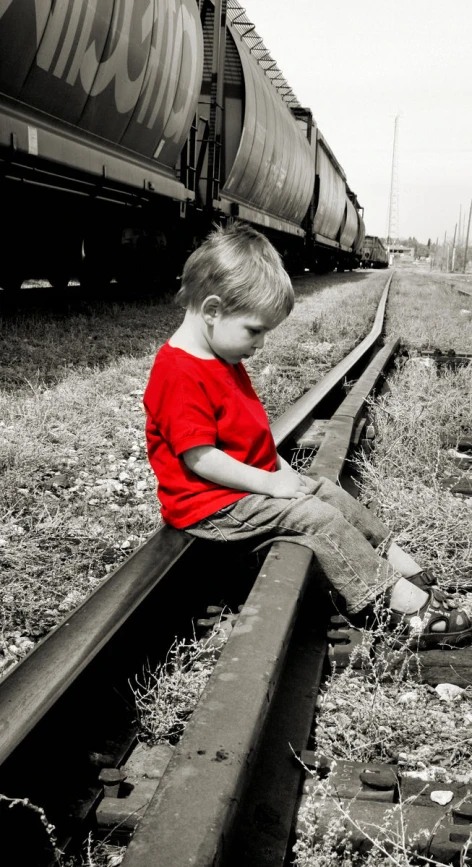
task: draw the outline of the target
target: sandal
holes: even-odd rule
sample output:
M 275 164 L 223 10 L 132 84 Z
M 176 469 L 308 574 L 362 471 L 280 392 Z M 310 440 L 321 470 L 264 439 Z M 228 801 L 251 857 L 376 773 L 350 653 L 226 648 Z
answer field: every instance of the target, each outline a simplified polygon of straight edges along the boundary
M 440 590 L 437 586 L 437 580 L 433 573 L 429 570 L 422 570 L 422 571 L 405 579 L 411 583 L 423 590 L 428 592 L 431 587 L 434 590 L 435 598 L 445 600 L 449 598 L 447 592 Z
M 441 648 L 445 646 L 456 646 L 472 642 L 472 623 L 464 610 L 458 609 L 451 597 L 433 588 L 426 590 L 428 598 L 423 607 L 413 614 L 406 614 L 390 609 L 389 628 L 395 629 L 400 628 L 398 641 L 401 646 L 413 646 L 418 650 Z M 445 623 L 446 627 L 444 631 L 434 631 L 431 627 L 440 622 Z M 460 616 L 462 622 L 458 622 Z
M 430 587 L 438 584 L 436 578 L 433 573 L 429 570 L 423 570 L 411 576 L 407 576 L 407 580 L 423 590 L 429 590 Z

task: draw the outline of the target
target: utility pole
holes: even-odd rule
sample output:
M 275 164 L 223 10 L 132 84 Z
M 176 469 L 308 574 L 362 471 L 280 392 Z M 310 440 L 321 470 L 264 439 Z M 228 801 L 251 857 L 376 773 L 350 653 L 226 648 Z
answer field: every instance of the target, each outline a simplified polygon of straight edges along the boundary
M 454 272 L 455 263 L 456 245 L 456 243 L 457 223 L 456 223 L 454 231 L 452 247 L 451 268 L 451 272 Z
M 464 254 L 463 273 L 466 273 L 467 261 L 468 245 L 472 211 L 472 199 L 469 210 L 467 229 L 466 233 L 465 246 Z
M 388 245 L 398 240 L 399 226 L 399 177 L 398 154 L 398 136 L 400 115 L 395 116 L 394 131 L 393 150 L 392 157 L 391 176 L 388 219 L 387 242 Z

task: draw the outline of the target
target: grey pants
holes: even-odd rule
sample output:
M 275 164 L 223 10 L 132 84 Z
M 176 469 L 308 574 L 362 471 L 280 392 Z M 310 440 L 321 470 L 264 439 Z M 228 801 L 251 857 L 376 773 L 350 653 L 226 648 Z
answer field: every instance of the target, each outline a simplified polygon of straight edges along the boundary
M 323 477 L 315 480 L 306 476 L 312 492 L 302 498 L 285 499 L 256 494 L 250 494 L 185 529 L 189 534 L 203 539 L 224 542 L 254 540 L 256 548 L 258 538 L 264 536 L 272 540 L 279 539 L 300 544 L 312 550 L 319 565 L 335 590 L 343 596 L 349 613 L 357 613 L 398 580 L 399 576 L 375 549 L 387 540 L 388 530 L 376 516 L 341 488 Z

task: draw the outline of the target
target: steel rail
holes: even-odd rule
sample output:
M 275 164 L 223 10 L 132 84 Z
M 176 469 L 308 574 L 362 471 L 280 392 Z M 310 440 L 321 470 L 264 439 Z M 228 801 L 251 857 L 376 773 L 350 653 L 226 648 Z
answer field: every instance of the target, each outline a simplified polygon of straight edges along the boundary
M 294 762 L 290 747 L 303 750 L 308 746 L 312 730 L 317 696 L 322 678 L 327 647 L 327 637 L 319 625 L 323 620 L 319 586 L 314 581 L 303 603 L 303 616 L 299 618 L 287 658 L 287 662 L 271 708 L 253 773 L 234 830 L 229 860 L 224 861 L 225 867 L 281 867 L 285 865 L 293 824 L 293 807 L 297 803 L 303 772 L 300 764 Z M 375 387 L 398 346 L 399 340 L 393 336 L 380 350 L 333 415 L 325 430 L 322 442 L 308 471 L 308 475 L 325 476 L 335 482 L 340 478 L 351 443 L 355 441 L 356 424 L 363 411 L 366 399 Z M 265 820 L 260 820 L 261 812 Z
M 387 299 L 393 275 L 388 279 L 380 300 L 371 330 L 361 342 L 340 362 L 334 367 L 317 383 L 311 388 L 274 422 L 272 430 L 277 447 L 281 446 L 311 414 L 313 410 L 334 388 L 340 384 L 354 365 L 363 359 L 381 337 Z
M 36 646 L 0 683 L 0 764 L 6 759 L 87 666 L 188 548 L 192 541 L 190 537 L 169 527 L 160 529 L 102 584 L 77 608 Z
M 345 399 L 332 417 L 328 425 L 322 442 L 308 473 L 323 476 L 335 482 L 338 478 L 342 470 L 352 437 L 355 425 L 362 411 L 366 399 L 376 385 L 385 367 L 399 347 L 400 339 L 394 336 L 388 340 L 384 347 L 378 352 L 373 362 L 354 385 Z
M 4 762 L 90 663 L 129 617 L 195 541 L 183 532 L 164 527 L 159 529 L 121 566 L 113 573 L 76 609 L 32 650 L 0 683 L 0 763 Z M 279 448 L 334 386 L 341 382 L 354 362 L 362 358 L 372 347 L 380 337 L 390 278 L 382 296 L 372 329 L 364 340 L 318 384 L 311 389 L 272 426 L 276 444 Z M 291 574 L 293 563 L 293 545 L 276 543 L 271 556 L 279 561 L 283 572 Z M 306 574 L 292 593 L 293 615 L 296 608 L 295 596 L 303 592 L 308 576 L 311 557 L 296 566 L 298 575 Z M 254 624 L 246 610 L 241 619 L 242 625 L 249 616 L 245 629 L 251 631 Z M 293 626 L 294 619 L 284 627 L 287 631 Z M 277 585 L 279 579 L 268 578 Z M 258 594 L 259 587 L 252 592 Z

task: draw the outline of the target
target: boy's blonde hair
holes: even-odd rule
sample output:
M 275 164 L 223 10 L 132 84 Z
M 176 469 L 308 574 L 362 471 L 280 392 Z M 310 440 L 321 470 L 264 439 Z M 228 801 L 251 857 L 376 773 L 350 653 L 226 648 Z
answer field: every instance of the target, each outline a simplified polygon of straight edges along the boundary
M 283 266 L 280 255 L 265 236 L 248 225 L 241 223 L 236 223 L 226 228 L 218 227 L 207 238 L 190 256 L 184 265 L 181 287 L 175 299 L 182 306 L 192 311 L 199 310 L 204 300 L 210 295 L 218 295 L 221 300 L 221 312 L 225 314 L 240 313 L 252 311 L 270 312 L 275 320 L 281 320 L 289 314 L 294 304 L 294 293 L 290 279 Z

